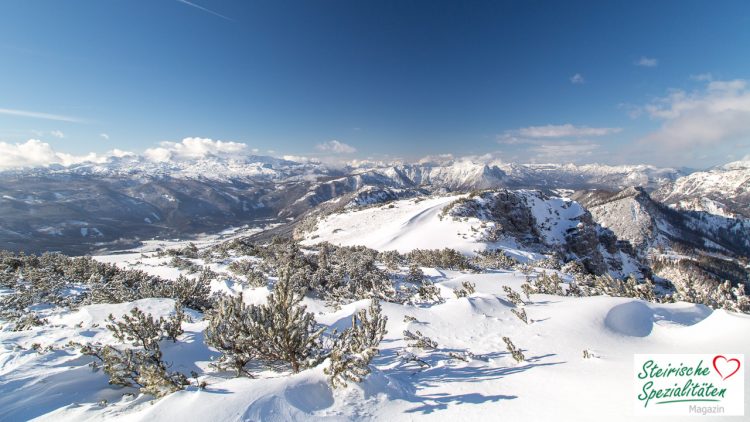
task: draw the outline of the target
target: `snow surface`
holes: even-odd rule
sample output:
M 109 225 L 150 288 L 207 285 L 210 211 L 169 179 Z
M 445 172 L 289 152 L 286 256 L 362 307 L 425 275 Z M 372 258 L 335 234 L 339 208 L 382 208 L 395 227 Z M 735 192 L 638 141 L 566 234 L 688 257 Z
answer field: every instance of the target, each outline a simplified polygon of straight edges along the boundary
M 504 250 L 510 255 L 522 262 L 544 258 L 539 254 L 519 249 L 514 239 L 507 239 L 497 242 L 486 242 L 481 239 L 485 230 L 481 229 L 482 221 L 476 218 L 455 219 L 450 216 L 439 217 L 443 208 L 465 195 L 452 195 L 394 201 L 380 207 L 373 207 L 330 214 L 319 221 L 315 230 L 307 234 L 301 244 L 313 244 L 325 241 L 342 246 L 362 245 L 379 250 L 396 250 L 403 253 L 416 249 L 434 249 L 451 248 L 467 255 L 472 255 L 477 251 L 499 248 Z
M 204 391 L 193 386 L 158 400 L 132 389 L 107 385 L 107 376 L 88 367 L 93 359 L 82 355 L 74 348 L 64 348 L 69 341 L 115 343 L 105 324 L 107 315 L 122 316 L 135 306 L 157 317 L 173 312 L 172 299 L 146 299 L 130 303 L 89 305 L 74 311 L 48 310 L 49 324 L 26 331 L 0 331 L 0 420 L 90 421 L 109 420 L 138 421 L 233 421 L 400 420 L 633 421 L 633 354 L 640 353 L 750 353 L 750 317 L 687 303 L 655 304 L 629 298 L 534 295 L 525 308 L 531 323 L 526 325 L 515 316 L 503 286 L 519 291 L 527 276 L 521 272 L 499 271 L 477 274 L 424 267 L 425 275 L 435 282 L 446 301 L 435 305 L 382 304 L 388 332 L 372 365 L 372 373 L 363 383 L 332 391 L 323 372 L 326 363 L 293 375 L 252 367 L 255 378 L 236 378 L 209 365 L 219 354 L 203 342 L 206 321 L 195 311 L 176 344 L 166 339 L 161 345 L 170 369 L 189 374 L 194 370 L 208 385 Z M 454 248 L 466 253 L 494 245 L 483 243 L 475 231 L 479 219 L 438 218 L 441 210 L 460 195 L 418 200 L 412 199 L 326 216 L 304 242 L 329 241 L 346 245 L 365 245 L 379 249 Z M 125 268 L 136 268 L 167 278 L 176 278 L 181 272 L 167 265 L 168 259 L 153 256 L 158 248 L 185 246 L 187 241 L 154 241 L 135 251 L 95 257 Z M 369 304 L 364 300 L 333 309 L 318 299 L 306 298 L 303 303 L 328 330 L 346 328 L 353 313 Z M 561 199 L 559 203 L 534 202 L 534 218 L 560 213 L 558 224 L 545 235 L 554 242 L 556 230 L 565 231 L 578 215 L 577 205 Z M 267 288 L 244 289 L 227 275 L 215 280 L 211 290 L 240 294 L 247 303 L 263 303 L 270 292 Z M 435 351 L 408 349 L 402 333 L 405 329 L 421 332 L 439 343 Z M 527 361 L 517 364 L 507 351 L 501 337 L 508 336 L 524 353 Z M 457 299 L 451 291 L 466 281 L 476 283 L 476 294 Z M 195 242 L 200 248 L 244 233 L 232 230 L 219 237 L 211 237 Z M 399 357 L 405 351 L 412 352 L 431 366 L 424 369 Z M 226 262 L 210 266 L 220 274 L 226 272 Z M 32 350 L 32 344 L 55 349 L 40 353 Z M 466 362 L 449 355 L 472 353 Z M 745 377 L 745 389 L 750 392 L 750 377 Z M 636 420 L 655 421 L 662 419 L 641 417 Z M 583 350 L 595 356 L 584 360 Z M 406 314 L 417 320 L 405 322 Z M 518 249 L 517 254 L 534 255 Z
M 532 322 L 527 326 L 509 311 L 513 308 L 501 288 L 507 285 L 518 291 L 526 276 L 516 272 L 476 274 L 434 270 L 435 280 L 449 299 L 441 305 L 417 306 L 383 303 L 383 311 L 388 317 L 387 333 L 371 374 L 364 383 L 337 390 L 330 390 L 320 366 L 294 375 L 260 372 L 257 379 L 239 378 L 213 370 L 209 365 L 216 352 L 203 345 L 204 322 L 196 312 L 177 343 L 162 342 L 166 360 L 173 363 L 172 370 L 201 372 L 209 387 L 205 391 L 192 387 L 159 400 L 137 394 L 134 389 L 108 386 L 105 375 L 88 368 L 89 359 L 68 348 L 40 354 L 28 349 L 32 343 L 59 348 L 68 341 L 114 341 L 103 326 L 107 314 L 122 315 L 135 306 L 155 315 L 169 315 L 173 304 L 170 299 L 147 299 L 125 304 L 93 305 L 50 317 L 50 325 L 22 332 L 0 332 L 0 419 L 67 421 L 100 420 L 168 421 L 181 420 L 257 420 L 268 421 L 307 420 L 542 420 L 609 421 L 632 420 L 632 355 L 636 353 L 750 353 L 750 337 L 736 334 L 750 331 L 750 317 L 686 303 L 653 304 L 627 298 L 595 297 L 582 298 L 535 295 L 525 308 Z M 401 334 L 404 329 L 419 330 L 439 343 L 437 351 L 416 353 L 432 366 L 420 371 L 416 365 L 405 363 L 396 355 L 406 347 Z M 334 310 L 315 300 L 305 299 L 319 322 L 330 327 L 344 328 L 352 313 L 368 304 L 364 300 Z M 463 281 L 476 282 L 477 293 L 459 300 L 445 293 Z M 527 361 L 517 365 L 505 350 L 501 337 L 508 335 L 527 357 Z M 264 288 L 245 291 L 246 301 L 261 302 L 269 291 Z M 468 351 L 476 356 L 468 362 L 450 358 L 448 353 Z M 582 350 L 590 350 L 596 357 L 583 360 Z M 412 315 L 417 321 L 404 323 L 404 315 Z
M 462 238 L 460 234 L 470 232 L 471 222 L 456 222 L 449 218 L 439 219 L 438 215 L 443 208 L 462 196 L 446 196 L 417 201 L 412 200 L 392 202 L 384 207 L 394 206 L 385 213 L 378 207 L 342 213 L 335 213 L 325 218 L 308 238 L 318 237 L 306 243 L 315 243 L 324 240 L 341 245 L 362 245 L 381 250 L 397 250 L 405 253 L 416 248 L 429 249 L 449 247 L 468 254 L 479 247 L 476 237 Z

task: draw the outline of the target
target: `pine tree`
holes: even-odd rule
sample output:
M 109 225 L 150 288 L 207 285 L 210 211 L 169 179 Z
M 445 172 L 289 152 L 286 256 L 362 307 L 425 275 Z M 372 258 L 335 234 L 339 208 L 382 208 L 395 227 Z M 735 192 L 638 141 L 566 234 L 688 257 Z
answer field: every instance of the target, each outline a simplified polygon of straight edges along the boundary
M 110 314 L 108 327 L 114 337 L 124 343 L 130 343 L 135 348 L 125 348 L 110 346 L 87 345 L 80 348 L 83 354 L 96 357 L 101 361 L 101 365 L 92 364 L 96 370 L 101 367 L 108 376 L 110 384 L 125 386 L 138 387 L 140 391 L 158 397 L 180 390 L 189 384 L 186 377 L 178 372 L 168 372 L 168 366 L 162 359 L 159 341 L 168 336 L 175 340 L 182 332 L 181 325 L 183 314 L 178 306 L 174 316 L 167 320 L 163 318 L 154 319 L 152 315 L 143 313 L 137 307 L 132 309 L 130 315 L 123 315 L 122 320 L 117 320 Z
M 306 312 L 306 307 L 300 303 L 304 297 L 305 291 L 296 287 L 290 278 L 290 268 L 280 271 L 278 282 L 274 285 L 273 293 L 269 295 L 267 304 L 260 307 L 258 312 L 259 320 L 258 328 L 262 330 L 263 336 L 267 341 L 263 355 L 264 359 L 283 361 L 289 364 L 294 372 L 299 372 L 300 368 L 306 366 L 316 359 L 321 347 L 319 338 L 325 329 L 317 328 L 317 324 L 312 313 Z
M 425 275 L 422 269 L 416 264 L 410 264 L 408 273 L 406 277 L 406 280 L 413 283 L 420 284 L 425 279 Z
M 379 353 L 378 346 L 387 331 L 385 330 L 387 319 L 381 312 L 381 307 L 377 299 L 373 299 L 368 310 L 360 310 L 352 316 L 352 326 L 341 333 L 337 339 L 329 356 L 331 364 L 323 370 L 329 377 L 329 382 L 334 388 L 347 386 L 346 381 L 361 382 L 370 373 L 369 364 L 373 358 Z
M 520 363 L 525 360 L 525 357 L 521 350 L 516 347 L 510 339 L 509 337 L 503 337 L 502 339 L 506 345 L 506 348 L 511 355 L 512 355 L 513 359 Z
M 220 299 L 215 309 L 209 314 L 209 325 L 206 331 L 206 343 L 222 352 L 218 367 L 226 366 L 235 369 L 238 375 L 249 374 L 243 367 L 252 360 L 258 360 L 273 364 L 281 362 L 288 364 L 294 373 L 318 361 L 321 349 L 320 336 L 325 328 L 318 328 L 313 314 L 305 311 L 306 307 L 300 304 L 304 296 L 304 290 L 297 288 L 289 275 L 290 267 L 279 271 L 279 279 L 264 305 L 245 305 L 240 297 L 227 297 Z
M 258 351 L 263 340 L 255 336 L 255 321 L 251 318 L 255 314 L 253 306 L 244 304 L 241 296 L 223 296 L 217 302 L 215 306 L 208 315 L 209 324 L 205 331 L 205 343 L 216 348 L 222 353 L 216 366 L 221 369 L 228 367 L 234 369 L 237 376 L 245 375 L 252 376 L 249 372 L 245 370 L 245 366 L 258 355 Z

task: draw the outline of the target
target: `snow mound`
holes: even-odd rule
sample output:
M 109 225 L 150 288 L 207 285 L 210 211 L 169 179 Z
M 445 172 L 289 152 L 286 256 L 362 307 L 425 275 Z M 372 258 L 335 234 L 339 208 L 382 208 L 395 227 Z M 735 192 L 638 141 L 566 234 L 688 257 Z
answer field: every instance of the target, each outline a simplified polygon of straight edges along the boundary
M 680 304 L 656 305 L 637 300 L 630 302 L 619 304 L 611 308 L 605 317 L 604 323 L 607 329 L 617 334 L 634 337 L 645 337 L 650 335 L 656 325 L 663 327 L 687 327 L 695 325 L 707 318 L 713 313 L 707 306 L 684 303 Z
M 653 319 L 651 309 L 645 303 L 637 301 L 634 301 L 614 306 L 607 314 L 604 323 L 607 328 L 616 333 L 628 336 L 639 337 L 645 337 L 649 335 L 653 328 Z

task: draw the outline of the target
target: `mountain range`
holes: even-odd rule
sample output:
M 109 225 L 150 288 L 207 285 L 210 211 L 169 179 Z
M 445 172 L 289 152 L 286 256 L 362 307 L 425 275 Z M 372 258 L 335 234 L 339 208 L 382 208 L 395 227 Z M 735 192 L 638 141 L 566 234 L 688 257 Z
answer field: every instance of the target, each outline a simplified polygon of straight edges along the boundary
M 243 226 L 280 225 L 286 232 L 309 216 L 339 209 L 342 203 L 357 207 L 409 197 L 490 189 L 534 189 L 551 196 L 570 196 L 591 212 L 594 219 L 634 246 L 639 253 L 664 244 L 703 245 L 733 256 L 746 256 L 750 194 L 750 162 L 736 162 L 701 172 L 644 165 L 622 166 L 558 164 L 519 164 L 477 159 L 424 160 L 414 163 L 361 162 L 356 165 L 336 166 L 253 155 L 233 157 L 207 155 L 196 159 L 152 161 L 140 156 L 111 157 L 105 162 L 4 171 L 0 175 L 0 248 L 33 252 L 52 250 L 81 254 L 127 247 L 149 238 L 181 238 Z M 678 221 L 679 231 L 653 222 L 644 225 L 634 220 L 616 220 L 624 210 L 638 205 L 639 212 L 659 220 Z M 694 233 L 711 233 L 708 240 Z

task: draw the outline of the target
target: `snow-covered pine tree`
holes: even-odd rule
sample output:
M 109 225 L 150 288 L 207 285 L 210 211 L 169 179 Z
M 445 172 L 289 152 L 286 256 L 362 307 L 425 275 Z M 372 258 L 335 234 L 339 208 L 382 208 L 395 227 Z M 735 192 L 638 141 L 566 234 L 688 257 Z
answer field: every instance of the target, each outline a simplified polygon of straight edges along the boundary
M 138 387 L 140 391 L 158 397 L 180 390 L 189 384 L 186 377 L 180 372 L 168 372 L 168 365 L 162 359 L 162 354 L 158 342 L 165 337 L 175 338 L 182 333 L 181 326 L 183 315 L 180 308 L 176 309 L 176 314 L 168 320 L 162 318 L 154 319 L 152 315 L 143 313 L 138 307 L 131 309 L 131 315 L 123 315 L 122 320 L 117 320 L 110 314 L 108 327 L 114 337 L 124 343 L 130 342 L 135 348 L 123 348 L 111 346 L 85 345 L 80 349 L 83 354 L 96 357 L 101 361 L 101 367 L 108 376 L 110 384 L 116 385 Z M 95 369 L 100 367 L 94 364 Z
M 515 360 L 520 363 L 526 359 L 524 355 L 519 348 L 516 347 L 509 337 L 503 337 L 502 339 L 506 345 L 506 348 L 513 358 Z
M 304 297 L 305 290 L 299 287 L 290 278 L 291 267 L 279 271 L 279 278 L 266 304 L 259 307 L 257 328 L 261 330 L 266 341 L 260 357 L 265 360 L 287 362 L 295 373 L 304 367 L 311 365 L 319 358 L 321 348 L 320 336 L 326 328 L 319 328 L 312 313 L 306 312 L 306 307 L 300 303 Z
M 509 286 L 503 286 L 503 290 L 506 294 L 508 298 L 513 304 L 517 306 L 521 306 L 525 305 L 525 303 L 522 299 L 520 295 Z
M 424 279 L 425 279 L 425 275 L 422 269 L 415 263 L 410 263 L 408 273 L 405 280 L 417 284 L 421 284 Z
M 222 296 L 211 311 L 207 315 L 209 323 L 205 331 L 205 343 L 220 351 L 221 355 L 215 364 L 219 369 L 230 368 L 234 370 L 237 376 L 247 375 L 252 376 L 249 372 L 245 370 L 245 366 L 253 359 L 257 357 L 259 346 L 263 340 L 256 335 L 255 321 L 252 317 L 256 313 L 253 305 L 245 305 L 241 296 Z
M 272 364 L 282 362 L 288 364 L 295 373 L 319 360 L 321 352 L 320 336 L 325 328 L 319 329 L 312 313 L 306 312 L 306 307 L 300 304 L 304 296 L 304 290 L 300 288 L 291 280 L 290 273 L 292 268 L 279 269 L 279 278 L 265 305 L 245 305 L 240 297 L 225 297 L 219 300 L 215 308 L 209 315 L 209 325 L 206 330 L 206 343 L 222 352 L 217 367 L 232 367 L 240 375 L 250 375 L 244 368 L 246 364 L 255 359 Z
M 360 382 L 370 373 L 369 364 L 373 358 L 379 353 L 378 345 L 387 331 L 385 330 L 387 319 L 381 312 L 381 307 L 377 299 L 373 299 L 368 310 L 363 309 L 352 315 L 352 326 L 341 333 L 336 340 L 329 356 L 331 365 L 323 370 L 329 377 L 329 381 L 332 387 L 346 387 L 347 381 Z

